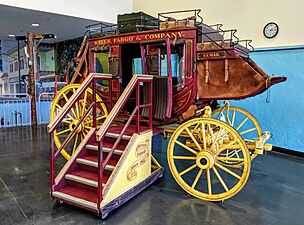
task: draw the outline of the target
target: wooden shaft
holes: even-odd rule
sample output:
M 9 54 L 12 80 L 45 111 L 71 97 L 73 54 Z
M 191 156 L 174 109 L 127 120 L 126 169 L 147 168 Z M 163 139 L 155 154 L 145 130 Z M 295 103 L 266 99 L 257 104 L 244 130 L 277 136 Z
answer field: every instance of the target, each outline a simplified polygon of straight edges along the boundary
M 36 99 L 35 86 L 34 67 L 34 57 L 33 48 L 34 40 L 34 36 L 33 32 L 28 32 L 27 36 L 27 45 L 29 56 L 29 92 L 31 104 L 31 125 L 36 126 L 37 124 Z
M 80 56 L 83 51 L 84 47 L 86 44 L 87 40 L 87 36 L 84 36 L 84 37 L 79 50 L 76 57 L 79 58 Z

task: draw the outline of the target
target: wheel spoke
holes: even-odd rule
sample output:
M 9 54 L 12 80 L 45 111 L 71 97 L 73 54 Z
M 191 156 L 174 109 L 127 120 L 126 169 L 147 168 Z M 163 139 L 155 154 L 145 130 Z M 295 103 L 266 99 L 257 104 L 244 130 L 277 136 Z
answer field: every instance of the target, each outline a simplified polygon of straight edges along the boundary
M 248 119 L 248 117 L 247 117 L 237 126 L 236 130 L 239 130 L 245 123 Z
M 233 127 L 234 124 L 236 111 L 234 109 L 233 112 L 231 125 Z
M 85 138 L 85 134 L 84 136 L 83 132 L 79 133 L 81 134 L 81 139 L 84 139 Z
M 192 131 L 193 134 L 199 126 L 200 124 L 198 122 L 197 124 Z
M 101 116 L 97 118 L 96 117 L 96 121 L 106 118 L 106 116 L 104 115 L 102 116 Z M 87 120 L 86 123 L 87 124 L 94 122 L 93 121 L 93 119 L 89 119 L 91 120 Z
M 231 175 L 240 180 L 241 178 L 239 175 L 227 168 L 218 163 L 216 163 L 214 164 L 222 170 Z
M 213 154 L 216 155 L 217 155 L 222 152 L 222 151 L 226 149 L 230 146 L 237 142 L 235 139 L 234 141 L 232 141 L 228 144 L 222 146 Z
M 190 129 L 186 128 L 186 131 L 192 140 L 200 151 L 202 151 L 202 148 L 201 147 L 193 135 L 189 130 Z
M 67 103 L 69 99 L 67 97 L 65 93 L 62 94 L 62 95 L 64 98 Z
M 56 106 L 57 108 L 62 109 L 62 108 L 57 102 Z
M 79 106 L 79 102 L 77 102 L 75 103 L 76 109 L 76 111 L 78 118 L 82 118 L 80 116 Z
M 186 156 L 174 156 L 171 158 L 178 160 L 196 160 L 196 157 Z
M 229 125 L 232 126 L 232 122 L 230 121 L 229 112 L 229 106 L 228 109 L 226 111 L 226 119 Z
M 211 136 L 213 137 L 213 131 L 210 125 L 211 124 L 206 125 L 208 126 L 208 129 Z
M 206 172 L 207 181 L 208 189 L 208 194 L 211 195 L 212 195 L 212 188 L 210 174 L 210 169 L 207 169 Z
M 241 132 L 240 133 L 241 135 L 251 132 L 257 130 L 257 128 L 255 127 Z
M 86 130 L 88 129 L 84 129 L 84 133 L 87 134 L 89 133 L 90 129 Z
M 72 123 L 72 121 L 66 120 L 62 120 L 63 123 L 67 123 L 68 124 Z
M 229 190 L 222 178 L 215 167 L 213 165 L 212 169 L 214 173 L 218 179 L 225 190 L 227 192 Z
M 238 158 L 240 158 L 238 152 L 242 150 L 234 150 L 237 157 Z
M 57 136 L 65 133 L 69 131 L 70 131 L 70 129 L 66 129 L 66 130 L 61 131 L 57 133 L 56 131 L 55 135 L 57 135 Z
M 75 112 L 73 108 L 71 108 L 71 110 L 75 118 L 77 118 L 77 114 Z M 66 100 L 66 104 L 69 100 L 64 92 L 63 94 L 62 94 L 64 98 Z
M 69 113 L 67 115 L 71 120 L 75 120 L 74 119 Z M 62 109 L 62 108 L 57 102 L 56 107 L 59 108 L 61 111 Z
M 179 176 L 181 176 L 189 172 L 197 167 L 197 165 L 195 164 L 189 167 L 183 171 L 179 173 Z
M 85 107 L 87 98 L 87 89 L 84 94 L 83 102 L 83 106 L 82 115 L 83 115 L 85 111 Z
M 191 187 L 193 189 L 194 189 L 203 171 L 203 169 L 200 169 L 196 176 L 194 181 Z
M 221 110 L 216 117 L 217 120 L 220 116 L 221 115 L 223 115 L 223 112 L 225 108 L 222 108 Z
M 205 152 L 207 148 L 206 137 L 205 128 L 205 124 L 203 123 L 201 123 L 202 128 L 203 142 Z
M 199 154 L 198 153 L 198 152 L 194 150 L 182 143 L 177 140 L 174 142 L 179 145 L 189 151 L 195 155 Z
M 72 154 L 74 154 L 76 149 L 77 149 L 78 145 L 78 138 L 79 134 L 76 134 L 73 148 Z

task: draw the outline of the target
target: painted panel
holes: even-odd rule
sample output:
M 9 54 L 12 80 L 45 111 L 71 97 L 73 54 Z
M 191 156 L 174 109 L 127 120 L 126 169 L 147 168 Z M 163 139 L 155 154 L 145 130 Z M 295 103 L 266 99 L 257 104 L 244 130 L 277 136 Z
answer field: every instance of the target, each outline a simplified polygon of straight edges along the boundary
M 146 133 L 138 135 L 134 134 L 128 145 L 125 150 L 123 155 L 115 169 L 112 174 L 104 190 L 104 197 L 101 207 L 105 205 L 142 181 L 146 178 L 151 175 L 151 153 L 152 131 Z

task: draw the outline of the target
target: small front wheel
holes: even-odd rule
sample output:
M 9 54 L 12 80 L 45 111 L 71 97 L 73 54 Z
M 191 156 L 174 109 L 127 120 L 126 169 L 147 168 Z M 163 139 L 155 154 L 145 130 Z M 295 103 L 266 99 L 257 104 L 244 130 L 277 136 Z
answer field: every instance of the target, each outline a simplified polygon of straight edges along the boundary
M 247 147 L 243 139 L 235 129 L 226 123 L 212 118 L 196 118 L 188 121 L 178 127 L 173 134 L 169 142 L 167 155 L 169 167 L 174 178 L 179 185 L 187 192 L 193 196 L 204 200 L 213 201 L 221 201 L 230 198 L 239 192 L 246 183 L 249 176 L 251 160 Z M 232 168 L 221 163 L 222 161 L 229 162 L 242 162 L 239 168 Z M 238 150 L 238 157 L 231 155 L 236 150 Z

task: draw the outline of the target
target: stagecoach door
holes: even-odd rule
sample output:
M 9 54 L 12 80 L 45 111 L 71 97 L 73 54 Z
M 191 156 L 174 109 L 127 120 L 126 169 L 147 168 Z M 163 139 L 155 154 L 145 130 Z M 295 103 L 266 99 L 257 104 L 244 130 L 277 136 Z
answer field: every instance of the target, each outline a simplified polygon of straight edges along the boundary
M 172 77 L 171 54 L 170 39 L 165 39 L 153 41 L 142 42 L 140 46 L 141 50 L 141 58 L 140 60 L 142 71 L 134 71 L 139 73 L 153 75 L 153 114 L 153 119 L 159 120 L 163 120 L 166 118 L 170 118 L 172 113 L 172 89 L 173 91 Z M 147 88 L 143 87 L 143 101 L 148 102 L 148 97 Z M 134 67 L 135 68 L 139 67 L 136 64 Z M 147 114 L 144 111 L 143 114 Z

